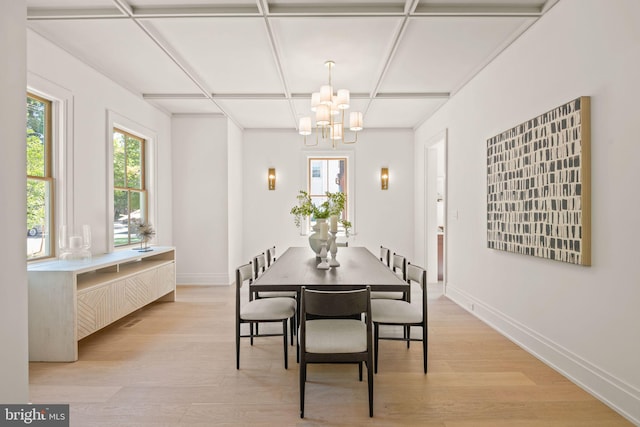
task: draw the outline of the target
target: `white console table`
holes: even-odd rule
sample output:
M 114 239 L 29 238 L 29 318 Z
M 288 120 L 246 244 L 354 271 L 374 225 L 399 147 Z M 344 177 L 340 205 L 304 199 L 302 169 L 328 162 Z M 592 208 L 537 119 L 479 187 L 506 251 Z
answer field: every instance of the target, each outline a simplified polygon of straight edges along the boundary
M 67 261 L 57 260 L 28 265 L 29 299 L 29 361 L 76 361 L 78 357 L 77 341 L 156 300 L 175 301 L 176 280 L 175 251 L 174 247 L 153 247 L 153 251 L 141 252 L 129 249 L 92 257 L 89 261 Z

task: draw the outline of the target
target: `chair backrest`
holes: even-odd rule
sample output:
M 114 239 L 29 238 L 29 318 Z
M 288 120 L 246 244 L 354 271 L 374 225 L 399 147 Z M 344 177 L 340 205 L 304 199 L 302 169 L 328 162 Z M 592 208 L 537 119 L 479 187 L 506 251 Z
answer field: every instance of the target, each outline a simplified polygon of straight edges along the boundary
M 390 267 L 391 266 L 390 261 L 390 255 L 391 253 L 389 249 L 385 247 L 381 246 L 380 247 L 380 261 L 388 267 Z
M 371 316 L 370 309 L 370 288 L 347 291 L 323 291 L 307 289 L 302 286 L 301 311 L 302 320 L 306 314 L 317 316 L 335 317 L 342 316 L 349 316 L 359 314 L 366 313 L 368 320 Z
M 251 282 L 253 275 L 253 268 L 251 263 L 249 263 L 241 266 L 236 269 L 236 315 L 239 316 L 240 308 L 240 292 L 242 287 L 245 282 Z
M 271 266 L 274 261 L 275 263 L 276 257 L 276 250 L 275 246 L 268 248 L 266 252 L 266 266 L 269 267 Z
M 254 257 L 253 258 L 252 262 L 253 266 L 253 271 L 254 275 L 253 277 L 254 279 L 258 278 L 258 276 L 264 272 L 266 268 L 266 258 L 264 252 Z
M 407 262 L 406 257 L 394 253 L 393 256 L 393 260 L 392 269 L 394 272 L 398 272 L 398 268 L 402 274 L 402 278 L 403 280 L 407 280 Z
M 421 288 L 422 292 L 422 298 L 423 318 L 426 319 L 427 307 L 427 286 L 426 271 L 424 268 L 408 263 L 407 268 L 407 281 L 410 285 L 413 282 L 417 283 Z

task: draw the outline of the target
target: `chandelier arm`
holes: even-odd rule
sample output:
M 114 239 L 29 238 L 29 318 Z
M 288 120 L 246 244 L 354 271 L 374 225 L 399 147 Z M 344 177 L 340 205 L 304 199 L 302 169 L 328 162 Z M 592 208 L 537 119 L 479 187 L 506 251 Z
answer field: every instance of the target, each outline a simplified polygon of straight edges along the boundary
M 343 143 L 346 144 L 355 144 L 358 140 L 358 132 L 354 132 L 355 134 L 355 139 L 352 141 L 345 141 L 343 138 Z

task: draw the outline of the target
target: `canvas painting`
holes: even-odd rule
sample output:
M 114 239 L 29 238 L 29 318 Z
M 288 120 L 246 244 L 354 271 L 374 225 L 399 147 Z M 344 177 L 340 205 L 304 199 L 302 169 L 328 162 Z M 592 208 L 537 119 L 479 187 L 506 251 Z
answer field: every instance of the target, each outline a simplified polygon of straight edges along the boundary
M 591 265 L 590 168 L 590 97 L 580 97 L 494 136 L 487 141 L 487 232 L 489 248 L 545 258 L 580 265 Z

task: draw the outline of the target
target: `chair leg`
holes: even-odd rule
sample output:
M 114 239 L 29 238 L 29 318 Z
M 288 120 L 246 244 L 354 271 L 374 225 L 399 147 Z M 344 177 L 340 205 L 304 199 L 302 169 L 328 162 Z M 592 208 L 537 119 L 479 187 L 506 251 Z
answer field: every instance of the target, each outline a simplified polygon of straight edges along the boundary
M 372 358 L 370 353 L 369 352 L 367 364 L 368 382 L 369 405 L 369 416 L 373 418 L 373 381 L 374 381 L 373 377 L 373 373 L 371 367 Z
M 287 336 L 288 338 L 287 331 L 287 319 L 282 320 L 283 328 L 283 334 L 284 354 L 284 365 L 285 369 L 288 369 L 288 343 Z
M 240 361 L 240 324 L 238 320 L 236 323 L 236 366 L 239 371 Z
M 306 364 L 304 361 L 301 363 L 299 376 L 300 386 L 300 418 L 304 418 L 304 407 L 305 393 L 306 371 Z
M 253 340 L 254 334 L 253 330 L 254 326 L 254 323 L 250 323 L 250 343 L 253 347 Z M 256 328 L 256 334 L 257 332 L 257 323 L 255 324 Z
M 377 373 L 378 371 L 378 357 L 379 335 L 379 325 L 376 323 L 374 323 L 374 343 L 373 341 L 374 349 L 374 372 Z
M 407 342 L 407 346 L 408 350 L 410 348 L 411 336 L 411 328 L 408 324 L 406 327 Z
M 428 349 L 428 337 L 427 328 L 425 324 L 423 327 L 423 338 L 422 336 L 423 342 L 423 356 L 424 372 L 426 375 L 427 371 Z
M 295 315 L 289 319 L 290 337 L 290 343 L 292 347 L 294 343 L 294 337 L 295 319 Z
M 359 381 L 362 381 L 363 379 L 362 370 L 363 372 L 363 362 L 359 362 L 358 365 L 359 377 Z

